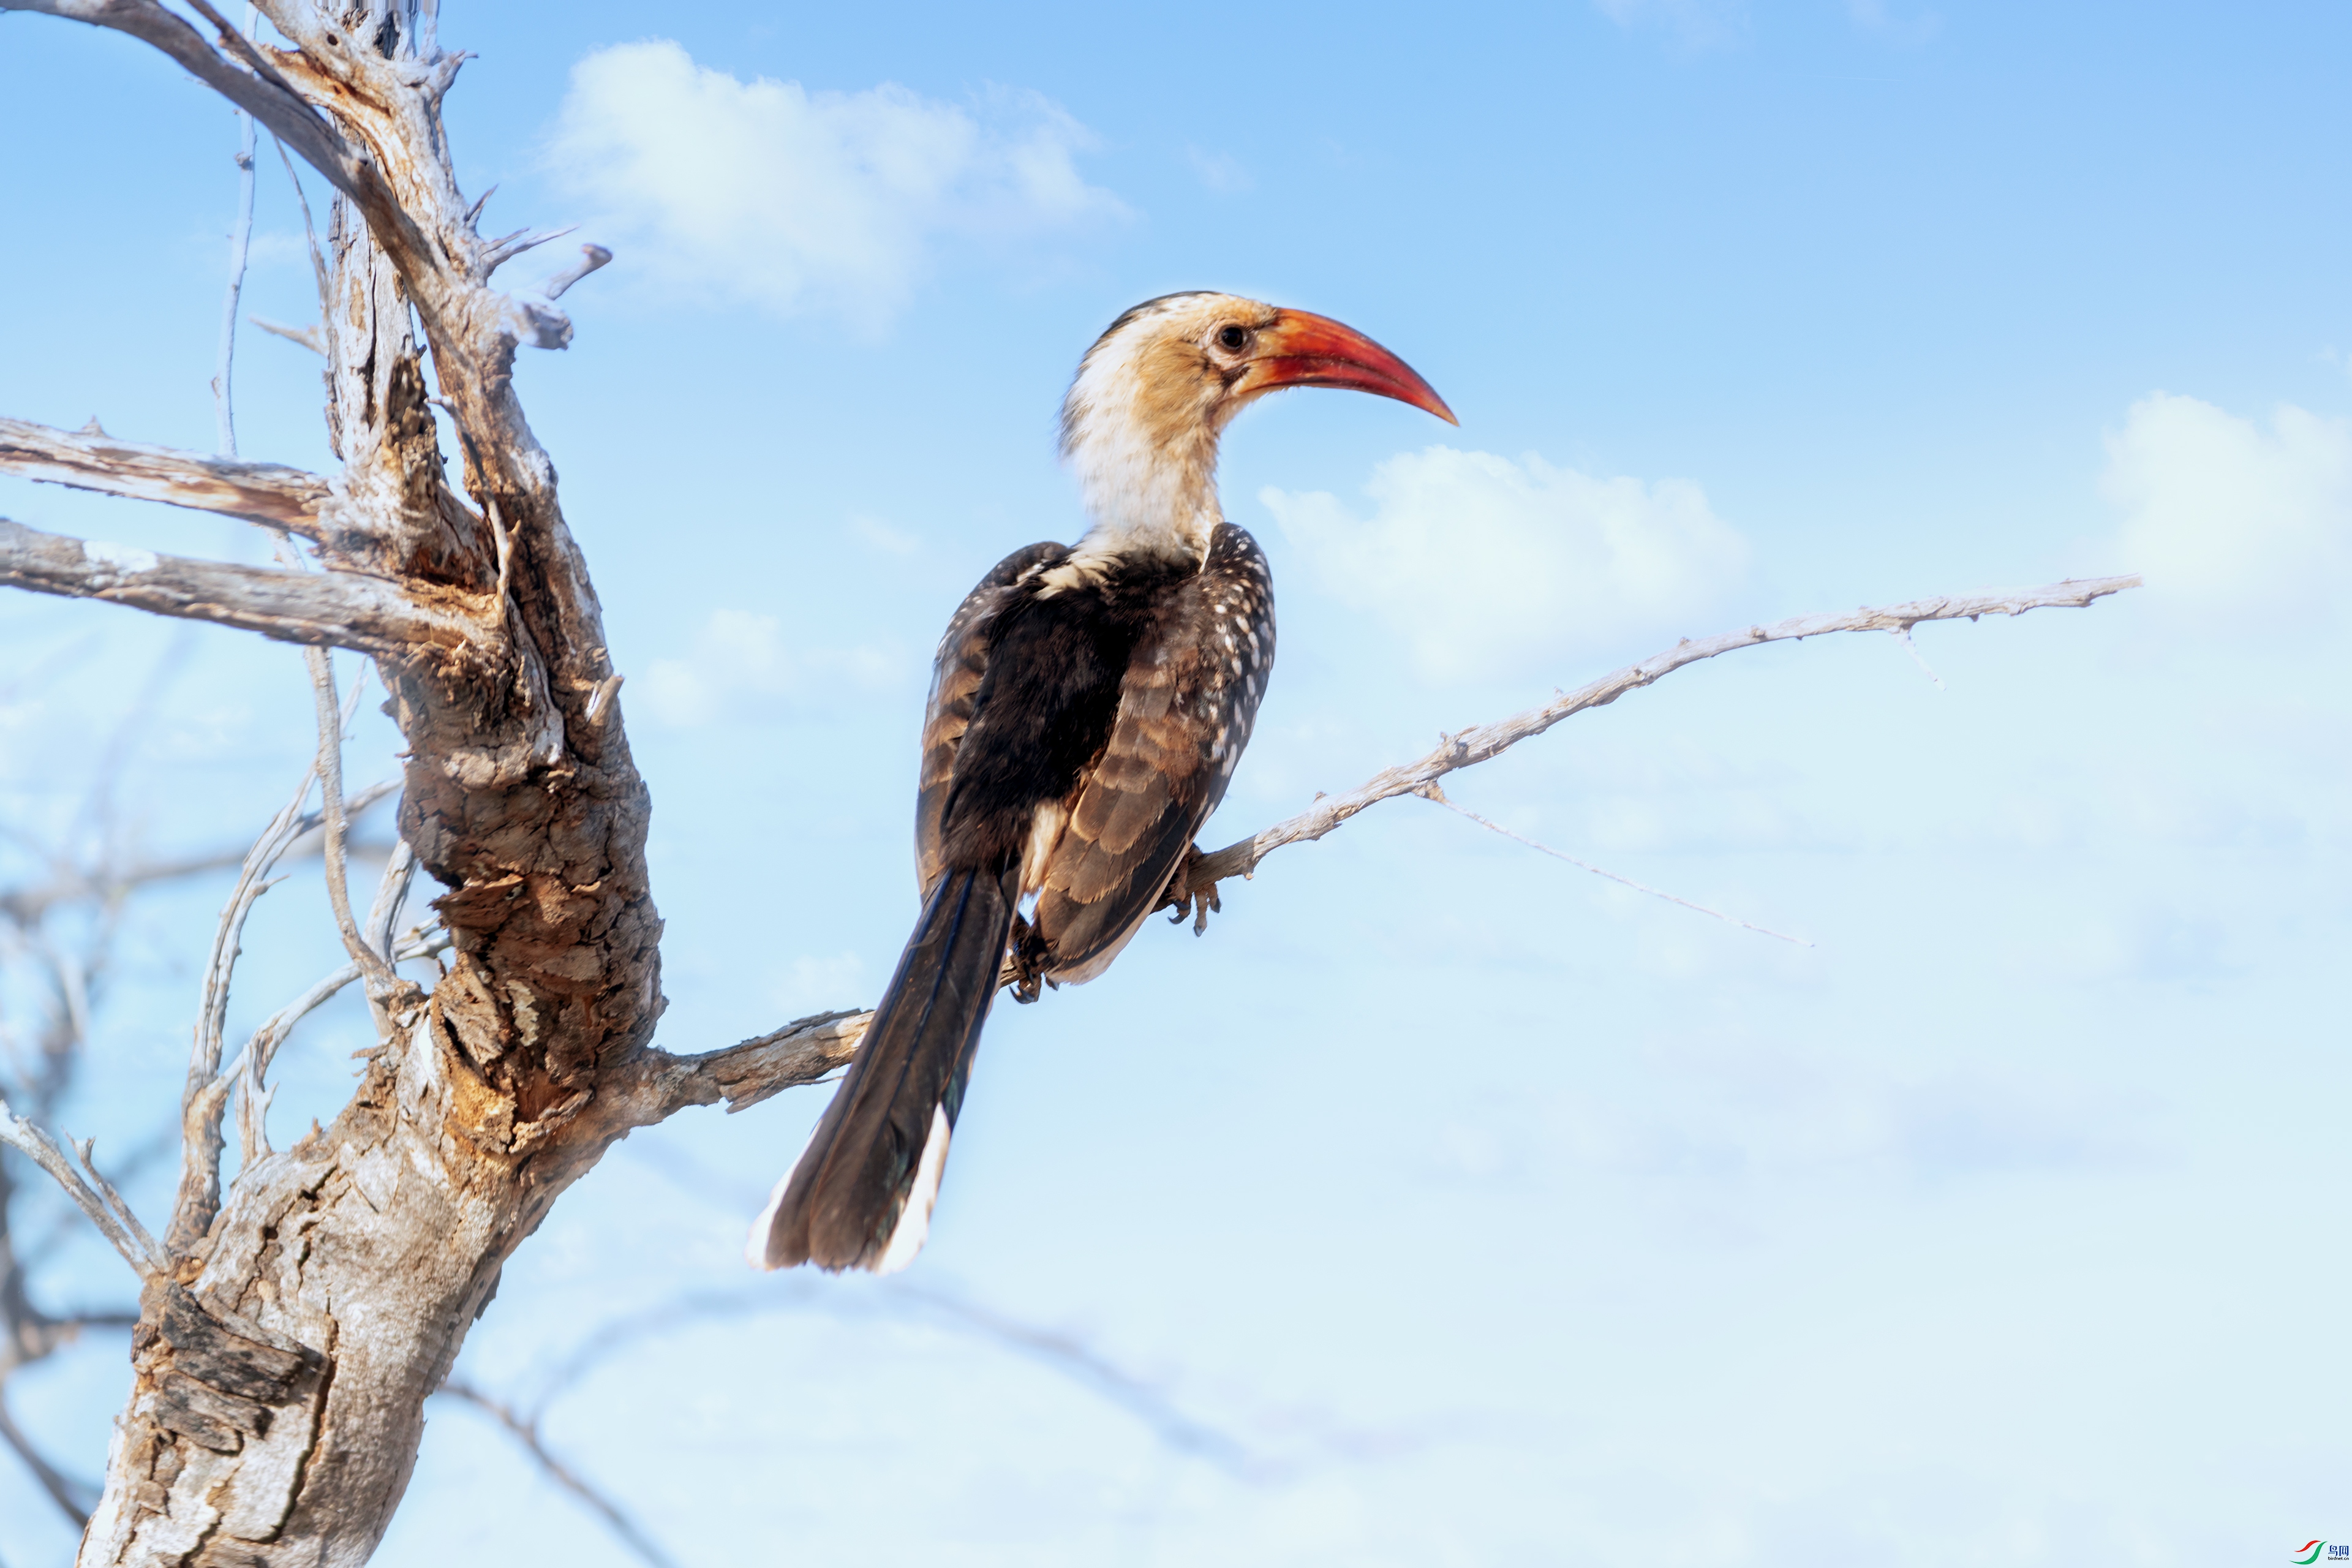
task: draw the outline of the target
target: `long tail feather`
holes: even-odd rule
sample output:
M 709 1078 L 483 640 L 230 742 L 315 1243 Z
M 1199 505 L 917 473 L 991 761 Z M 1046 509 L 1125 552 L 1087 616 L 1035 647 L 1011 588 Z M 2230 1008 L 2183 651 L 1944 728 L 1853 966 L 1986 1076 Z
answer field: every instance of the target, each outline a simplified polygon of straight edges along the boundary
M 951 871 L 939 883 L 923 911 L 848 1073 L 795 1165 L 753 1228 L 747 1255 L 756 1266 L 777 1269 L 810 1261 L 831 1271 L 857 1267 L 885 1273 L 905 1267 L 921 1247 L 976 1047 L 994 994 L 1017 898 L 1017 873 Z

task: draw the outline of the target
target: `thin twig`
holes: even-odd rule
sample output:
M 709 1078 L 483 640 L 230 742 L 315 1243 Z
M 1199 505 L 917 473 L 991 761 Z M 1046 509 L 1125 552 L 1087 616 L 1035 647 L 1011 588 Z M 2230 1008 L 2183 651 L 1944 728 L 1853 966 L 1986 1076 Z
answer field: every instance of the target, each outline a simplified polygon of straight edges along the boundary
M 0 1400 L 0 1441 L 5 1441 L 34 1476 L 45 1493 L 78 1529 L 86 1528 L 89 1510 L 95 1502 L 95 1489 L 78 1482 L 48 1462 L 13 1421 L 4 1400 Z
M 1739 927 L 1803 947 L 1813 948 L 1814 942 L 1748 922 L 1637 881 L 1530 839 L 1452 801 L 1433 783 L 1420 793 L 1430 800 L 1506 837 L 1629 888 Z
M 509 1406 L 461 1380 L 451 1378 L 436 1392 L 481 1410 L 512 1436 L 548 1477 L 598 1515 L 626 1547 L 653 1568 L 677 1568 L 677 1564 L 626 1512 L 557 1458 L 546 1447 L 535 1420 L 526 1420 Z
M 1018 1321 L 949 1292 L 927 1288 L 898 1275 L 872 1295 L 889 1303 L 911 1302 L 950 1325 L 1038 1362 L 1123 1408 L 1172 1448 L 1201 1457 L 1239 1477 L 1262 1477 L 1267 1464 L 1242 1440 L 1182 1411 L 1160 1388 L 1126 1370 L 1071 1334 Z M 699 1295 L 616 1320 L 597 1330 L 541 1378 L 537 1406 L 541 1410 L 598 1360 L 629 1341 L 671 1327 L 691 1316 L 752 1314 L 808 1305 L 839 1309 L 849 1298 L 803 1280 L 798 1292 L 781 1298 L 767 1284 L 734 1292 Z M 697 1198 L 726 1205 L 764 1201 L 765 1194 L 740 1186 L 667 1140 L 627 1144 L 629 1149 Z
M 111 1210 L 138 1242 L 146 1256 L 160 1261 L 163 1257 L 163 1249 L 116 1187 L 97 1167 L 94 1158 L 95 1137 L 76 1142 L 66 1140 L 78 1159 L 84 1173 Z
M 227 459 L 237 456 L 233 402 L 233 368 L 239 303 L 247 267 L 255 201 L 257 132 L 254 115 L 240 107 L 234 110 L 239 128 L 239 147 L 235 160 L 239 172 L 236 217 L 230 232 L 230 268 L 225 294 L 213 386 L 215 404 L 217 455 Z M 249 35 L 257 21 L 257 10 L 249 3 L 247 11 L 247 29 Z
M 152 1278 L 163 1272 L 165 1259 L 141 1226 L 135 1234 L 114 1211 L 106 1195 L 86 1180 L 47 1131 L 17 1116 L 4 1098 L 0 1098 L 0 1141 L 16 1148 L 51 1176 L 141 1277 Z
M 393 932 L 406 901 L 417 864 L 413 847 L 404 838 L 396 841 L 382 875 L 363 933 L 372 951 L 389 955 L 393 950 Z
M 303 220 L 306 241 L 313 269 L 322 317 L 332 296 L 327 263 L 319 242 L 306 192 L 282 141 L 273 133 L 272 141 L 296 195 Z M 323 345 L 313 345 L 324 353 Z
M 1892 634 L 1925 675 L 1940 689 L 1946 689 L 1945 681 L 1923 657 L 1911 636 L 1909 627 L 1905 626 L 1894 628 Z
M 205 973 L 203 1000 L 192 1046 L 190 1068 L 182 1104 L 183 1170 L 165 1243 L 174 1252 L 200 1238 L 218 1206 L 219 1163 L 224 1145 L 220 1127 L 228 1085 L 220 1080 L 226 1007 L 244 926 L 255 901 L 274 884 L 268 876 L 292 844 L 311 827 L 324 826 L 324 812 L 304 816 L 300 807 L 319 773 L 315 757 L 291 800 L 271 822 L 247 856 L 236 884 L 222 911 Z M 393 792 L 398 786 L 387 782 L 362 792 L 350 803 L 337 802 L 345 819 Z
M 581 245 L 582 258 L 541 284 L 540 293 L 550 301 L 557 300 L 572 286 L 585 277 L 610 263 L 614 255 L 608 247 L 592 243 Z
M 247 321 L 259 329 L 294 342 L 323 356 L 326 353 L 320 331 L 317 326 L 306 327 L 291 326 L 255 314 L 247 317 Z
M 26 1270 L 46 1261 L 72 1232 L 79 1218 L 79 1210 L 70 1207 L 59 1212 L 53 1225 L 27 1247 L 19 1249 L 19 1266 Z M 119 1179 L 128 1181 L 159 1159 L 168 1154 L 176 1140 L 176 1129 L 167 1125 L 160 1129 L 117 1163 Z
M 384 958 L 368 945 L 352 913 L 348 891 L 345 845 L 346 827 L 341 794 L 341 751 L 343 725 L 347 722 L 337 697 L 331 658 L 326 650 L 313 647 L 304 650 L 312 679 L 319 727 L 317 774 L 321 783 L 325 818 L 324 871 L 331 903 L 345 948 L 368 978 L 372 995 L 389 996 L 400 983 Z M 354 700 L 366 677 L 364 664 L 353 688 Z
M 268 1151 L 263 1124 L 270 1093 L 262 1086 L 277 1052 L 302 1019 L 362 976 L 362 970 L 353 962 L 326 974 L 263 1023 L 226 1067 L 219 1071 L 211 1087 L 215 1093 L 225 1093 L 232 1084 L 241 1087 L 240 1128 L 243 1158 L 248 1163 Z M 449 951 L 454 940 L 445 928 L 413 934 L 410 940 L 391 950 L 394 963 L 409 962 Z

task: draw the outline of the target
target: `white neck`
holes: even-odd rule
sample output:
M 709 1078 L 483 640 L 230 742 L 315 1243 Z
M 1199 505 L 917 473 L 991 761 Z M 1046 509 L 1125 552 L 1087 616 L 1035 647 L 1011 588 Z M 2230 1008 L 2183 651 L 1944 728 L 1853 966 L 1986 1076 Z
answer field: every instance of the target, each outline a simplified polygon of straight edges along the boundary
M 1090 525 L 1074 555 L 1093 558 L 1149 556 L 1204 561 L 1212 534 L 1223 519 L 1215 479 L 1215 443 L 1213 436 L 1195 445 L 1202 450 L 1171 453 L 1130 426 L 1075 442 L 1068 457 L 1078 478 Z
M 1073 565 L 1138 556 L 1204 563 L 1212 535 L 1223 519 L 1216 484 L 1218 424 L 1197 403 L 1151 396 L 1135 362 L 1133 345 L 1114 341 L 1102 345 L 1083 365 L 1066 405 L 1063 451 L 1077 478 L 1091 526 L 1074 552 Z

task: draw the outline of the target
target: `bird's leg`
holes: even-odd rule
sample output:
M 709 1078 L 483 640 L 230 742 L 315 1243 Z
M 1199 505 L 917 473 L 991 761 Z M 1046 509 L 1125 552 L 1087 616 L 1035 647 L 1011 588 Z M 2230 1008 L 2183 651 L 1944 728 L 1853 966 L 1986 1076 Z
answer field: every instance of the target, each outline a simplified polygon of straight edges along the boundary
M 1204 934 L 1209 913 L 1223 910 L 1216 881 L 1212 880 L 1196 889 L 1192 883 L 1195 869 L 1205 858 L 1195 845 L 1188 845 L 1184 857 L 1171 875 L 1158 908 L 1172 910 L 1171 923 L 1181 923 L 1189 915 L 1193 916 L 1195 935 Z
M 1030 921 L 1016 911 L 1003 967 L 1000 972 L 999 984 L 1010 988 L 1016 1001 L 1024 1005 L 1037 1001 L 1049 956 L 1043 940 Z

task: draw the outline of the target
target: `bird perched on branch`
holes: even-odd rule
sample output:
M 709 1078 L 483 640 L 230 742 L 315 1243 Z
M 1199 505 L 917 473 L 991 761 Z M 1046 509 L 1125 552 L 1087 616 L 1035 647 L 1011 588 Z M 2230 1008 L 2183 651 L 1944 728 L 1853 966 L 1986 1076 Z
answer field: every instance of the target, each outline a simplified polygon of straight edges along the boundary
M 940 643 L 922 735 L 916 841 L 924 908 L 846 1077 L 796 1163 L 755 1226 L 748 1251 L 755 1266 L 898 1270 L 921 1247 L 982 1025 L 1002 979 L 1031 999 L 1038 983 L 1081 983 L 1101 973 L 1155 909 L 1186 905 L 1193 836 L 1221 798 L 1249 734 L 1275 653 L 1271 576 L 1255 540 L 1223 518 L 1215 479 L 1220 436 L 1236 413 L 1265 394 L 1292 386 L 1349 387 L 1397 399 L 1455 422 L 1433 388 L 1395 355 L 1337 321 L 1223 294 L 1198 291 L 1154 299 L 1121 315 L 1085 354 L 1063 406 L 1061 451 L 1079 479 L 1091 526 L 1076 546 L 1036 543 L 1006 557 L 962 602 Z

